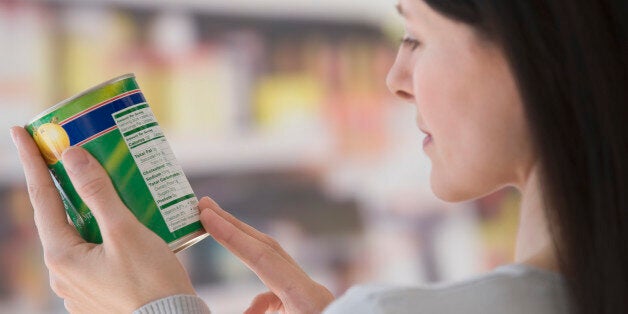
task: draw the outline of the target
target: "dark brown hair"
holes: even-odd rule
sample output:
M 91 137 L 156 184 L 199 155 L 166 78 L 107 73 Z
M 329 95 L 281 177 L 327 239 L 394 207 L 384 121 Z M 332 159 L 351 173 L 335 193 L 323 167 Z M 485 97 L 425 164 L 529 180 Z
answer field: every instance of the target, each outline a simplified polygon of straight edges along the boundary
M 541 165 L 541 182 L 545 200 L 545 211 L 556 246 L 561 270 L 569 288 L 572 308 L 578 313 L 628 313 L 628 60 L 628 0 L 424 0 L 430 7 L 447 17 L 471 25 L 482 35 L 501 45 L 512 69 L 524 101 L 527 118 Z

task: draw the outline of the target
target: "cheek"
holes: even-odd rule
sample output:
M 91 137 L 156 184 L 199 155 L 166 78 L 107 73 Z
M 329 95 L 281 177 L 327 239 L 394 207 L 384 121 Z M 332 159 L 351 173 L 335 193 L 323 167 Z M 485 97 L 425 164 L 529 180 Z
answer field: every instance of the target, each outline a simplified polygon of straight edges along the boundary
M 470 123 L 462 105 L 459 84 L 455 76 L 448 72 L 447 67 L 439 63 L 438 58 L 426 58 L 419 63 L 414 78 L 414 90 L 418 113 L 422 122 L 432 135 L 433 141 L 431 145 L 426 148 L 426 153 L 432 162 L 431 179 L 430 178 L 432 189 L 436 196 L 446 201 L 459 201 L 465 199 L 466 195 L 461 195 L 464 189 L 461 184 L 475 179 L 470 167 L 478 162 L 471 159 L 482 158 L 478 155 L 473 142 L 476 137 L 475 132 L 470 133 Z
M 459 58 L 447 58 L 446 53 L 435 57 L 427 56 L 416 66 L 414 78 L 414 90 L 419 112 L 423 122 L 433 135 L 434 142 L 426 151 L 432 162 L 431 182 L 434 193 L 440 198 L 447 201 L 460 201 L 481 196 L 509 183 L 514 180 L 513 171 L 528 149 L 523 115 L 519 110 L 518 98 L 514 84 L 510 83 L 509 73 L 499 69 L 495 71 L 471 64 Z
M 469 109 L 465 104 L 467 98 L 465 88 L 469 83 L 460 78 L 460 71 L 454 71 L 457 65 L 450 63 L 452 59 L 443 54 L 435 54 L 431 55 L 426 53 L 417 64 L 414 73 L 414 91 L 420 118 L 432 135 L 434 140 L 434 150 L 440 158 L 450 161 L 455 161 L 455 157 L 463 153 L 472 146 L 465 144 L 469 138 L 468 130 L 474 125 L 469 120 Z

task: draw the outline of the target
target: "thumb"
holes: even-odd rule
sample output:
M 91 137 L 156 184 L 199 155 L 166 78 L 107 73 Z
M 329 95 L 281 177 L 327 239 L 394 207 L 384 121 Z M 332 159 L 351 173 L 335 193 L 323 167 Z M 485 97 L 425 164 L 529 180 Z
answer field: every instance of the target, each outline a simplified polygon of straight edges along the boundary
M 257 295 L 251 303 L 248 309 L 243 314 L 264 314 L 268 312 L 276 312 L 281 310 L 283 306 L 282 302 L 273 292 L 270 291 Z
M 69 147 L 62 155 L 62 161 L 75 188 L 81 198 L 91 211 L 96 219 L 102 234 L 103 238 L 111 238 L 112 230 L 118 228 L 126 223 L 136 221 L 135 217 L 131 212 L 123 203 L 114 188 L 108 175 L 104 169 L 95 158 L 82 148 L 78 147 Z

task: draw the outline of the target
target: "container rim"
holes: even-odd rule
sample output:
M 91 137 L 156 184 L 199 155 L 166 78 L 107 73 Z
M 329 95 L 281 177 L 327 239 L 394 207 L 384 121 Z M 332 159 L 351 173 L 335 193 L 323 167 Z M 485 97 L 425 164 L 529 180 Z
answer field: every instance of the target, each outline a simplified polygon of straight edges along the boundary
M 40 119 L 46 115 L 62 107 L 68 103 L 81 97 L 93 91 L 122 80 L 135 77 L 135 73 L 127 73 L 122 75 L 121 75 L 91 87 L 75 95 L 65 99 L 50 107 L 37 115 L 29 121 L 26 125 L 27 126 L 31 125 L 34 122 Z

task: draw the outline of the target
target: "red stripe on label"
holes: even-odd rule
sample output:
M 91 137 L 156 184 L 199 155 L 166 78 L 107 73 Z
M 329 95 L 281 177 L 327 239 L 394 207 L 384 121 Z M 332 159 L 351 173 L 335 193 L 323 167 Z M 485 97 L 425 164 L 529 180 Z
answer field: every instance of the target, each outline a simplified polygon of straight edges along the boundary
M 60 122 L 59 124 L 63 126 L 65 124 L 79 118 L 84 115 L 99 108 L 108 104 L 114 101 L 127 96 L 140 92 L 139 88 L 134 90 L 130 91 L 129 91 L 112 98 L 104 101 L 74 115 Z
M 114 126 L 110 128 L 109 128 L 98 133 L 76 144 L 75 146 L 81 146 L 94 139 L 112 131 L 118 128 L 116 127 L 118 126 Z

